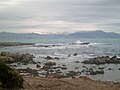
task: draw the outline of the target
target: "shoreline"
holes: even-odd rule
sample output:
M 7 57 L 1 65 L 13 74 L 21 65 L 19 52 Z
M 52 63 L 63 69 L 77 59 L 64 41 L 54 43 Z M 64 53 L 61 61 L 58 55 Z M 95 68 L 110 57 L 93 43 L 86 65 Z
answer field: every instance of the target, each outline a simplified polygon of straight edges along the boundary
M 11 46 L 16 46 L 29 45 L 34 45 L 34 43 L 25 43 L 13 42 L 0 42 L 0 46 L 4 47 Z

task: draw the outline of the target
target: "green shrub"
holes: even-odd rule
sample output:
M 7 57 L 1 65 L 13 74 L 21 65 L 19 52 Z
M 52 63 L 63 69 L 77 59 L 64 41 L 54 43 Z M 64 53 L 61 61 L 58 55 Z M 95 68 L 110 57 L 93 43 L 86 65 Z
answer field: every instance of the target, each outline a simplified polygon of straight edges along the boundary
M 22 88 L 23 86 L 23 79 L 18 72 L 5 64 L 6 63 L 0 62 L 0 80 L 2 84 L 2 87 L 5 88 Z

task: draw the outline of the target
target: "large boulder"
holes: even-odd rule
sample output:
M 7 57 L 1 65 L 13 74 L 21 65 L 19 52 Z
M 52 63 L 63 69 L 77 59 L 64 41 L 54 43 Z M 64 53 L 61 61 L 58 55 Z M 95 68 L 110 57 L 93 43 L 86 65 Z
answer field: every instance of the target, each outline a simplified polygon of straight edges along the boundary
M 0 61 L 7 63 L 20 62 L 28 63 L 28 62 L 33 60 L 34 56 L 28 53 L 23 54 L 17 53 L 1 52 L 0 55 Z

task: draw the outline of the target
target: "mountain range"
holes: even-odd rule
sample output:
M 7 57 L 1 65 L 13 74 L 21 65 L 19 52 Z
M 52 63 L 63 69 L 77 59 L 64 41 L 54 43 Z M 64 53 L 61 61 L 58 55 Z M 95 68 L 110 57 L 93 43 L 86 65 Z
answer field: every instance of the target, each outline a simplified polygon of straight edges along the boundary
M 95 30 L 97 31 L 81 31 L 72 33 L 64 34 L 65 33 L 59 34 L 45 34 L 31 33 L 16 33 L 2 32 L 0 34 L 0 38 L 4 38 L 15 39 L 13 38 L 18 39 L 22 38 L 27 39 L 45 39 L 49 38 L 47 39 L 52 38 L 69 38 L 67 39 L 72 38 L 80 38 L 78 39 L 83 38 L 83 39 L 88 38 L 120 38 L 120 34 L 112 32 L 106 32 L 99 30 Z

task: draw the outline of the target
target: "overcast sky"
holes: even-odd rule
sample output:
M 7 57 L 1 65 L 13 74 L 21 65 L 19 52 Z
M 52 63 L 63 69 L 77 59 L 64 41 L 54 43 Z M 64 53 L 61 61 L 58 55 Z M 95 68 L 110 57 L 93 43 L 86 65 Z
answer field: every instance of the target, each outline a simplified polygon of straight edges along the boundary
M 4 31 L 13 32 L 23 33 L 30 32 L 37 32 L 42 33 L 51 32 L 55 33 L 56 32 L 72 32 L 79 31 L 102 30 L 107 32 L 110 31 L 115 32 L 119 32 L 120 34 L 120 0 L 0 0 L 0 32 Z

